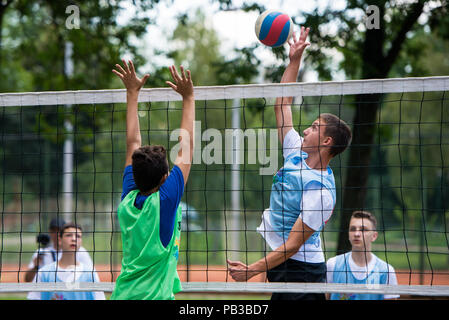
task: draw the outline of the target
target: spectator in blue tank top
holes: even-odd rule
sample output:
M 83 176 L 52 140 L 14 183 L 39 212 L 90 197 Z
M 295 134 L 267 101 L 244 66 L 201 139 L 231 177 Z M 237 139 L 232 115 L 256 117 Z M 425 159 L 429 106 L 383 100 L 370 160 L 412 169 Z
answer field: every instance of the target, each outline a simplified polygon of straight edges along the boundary
M 372 285 L 381 284 L 398 285 L 394 268 L 379 258 L 371 252 L 372 248 L 372 243 L 378 238 L 377 225 L 377 221 L 374 215 L 366 211 L 355 211 L 352 215 L 349 226 L 349 240 L 352 246 L 352 251 L 332 258 L 327 261 L 327 283 L 334 283 L 361 284 L 367 284 Z M 366 294 L 349 293 L 334 293 L 326 295 L 329 300 L 378 300 L 399 298 L 399 295 Z
M 76 288 L 76 283 L 85 282 L 100 282 L 98 275 L 94 268 L 77 260 L 77 253 L 81 246 L 82 242 L 82 227 L 73 223 L 67 223 L 62 227 L 58 236 L 58 240 L 59 246 L 62 250 L 62 255 L 59 260 L 46 265 L 39 270 L 36 277 L 36 282 L 57 283 L 63 282 Z M 69 291 L 53 292 L 30 292 L 27 299 L 34 300 L 105 300 L 104 292 Z

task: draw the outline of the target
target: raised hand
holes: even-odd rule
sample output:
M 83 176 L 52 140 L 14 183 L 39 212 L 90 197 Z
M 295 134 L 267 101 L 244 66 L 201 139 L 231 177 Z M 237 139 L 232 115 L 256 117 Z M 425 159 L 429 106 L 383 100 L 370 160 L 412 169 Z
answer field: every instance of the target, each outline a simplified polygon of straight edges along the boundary
M 290 61 L 295 61 L 300 60 L 304 51 L 306 47 L 310 45 L 310 43 L 306 41 L 310 30 L 310 28 L 301 27 L 301 32 L 298 40 L 296 37 L 296 35 L 294 32 L 292 37 L 288 42 L 290 49 L 289 55 Z
M 137 77 L 133 63 L 130 59 L 127 64 L 124 59 L 122 60 L 123 64 L 123 68 L 121 65 L 117 64 L 116 65 L 117 70 L 112 69 L 112 72 L 116 74 L 123 82 L 125 86 L 128 91 L 138 92 L 143 86 L 147 80 L 150 74 L 146 74 L 141 78 Z
M 166 83 L 182 96 L 183 98 L 192 97 L 193 97 L 193 82 L 192 82 L 190 70 L 185 71 L 182 65 L 181 67 L 180 65 L 181 75 L 178 72 L 175 66 L 170 66 L 169 69 L 173 79 L 174 83 L 170 81 L 166 81 Z

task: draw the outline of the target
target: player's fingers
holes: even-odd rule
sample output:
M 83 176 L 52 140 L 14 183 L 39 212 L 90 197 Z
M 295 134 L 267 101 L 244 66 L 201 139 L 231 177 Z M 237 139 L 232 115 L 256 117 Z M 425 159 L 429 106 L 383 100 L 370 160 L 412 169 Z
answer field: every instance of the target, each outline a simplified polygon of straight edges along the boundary
M 170 71 L 173 79 L 177 84 L 181 79 L 179 75 L 175 66 L 174 65 L 170 67 Z
M 226 260 L 229 265 L 234 266 L 238 265 L 237 261 L 233 261 L 228 259 Z
M 231 270 L 234 272 L 241 272 L 242 270 L 246 270 L 247 266 L 243 263 L 240 261 L 235 261 L 227 260 L 228 264 L 231 266 L 230 269 Z
M 122 60 L 124 67 L 124 69 L 128 72 L 126 73 L 130 73 L 129 67 L 125 60 L 123 58 Z
M 170 66 L 168 67 L 171 75 L 174 80 L 175 78 L 175 76 L 173 70 L 173 66 Z
M 134 74 L 135 74 L 135 68 L 132 61 L 133 60 L 129 60 L 130 71 Z
M 167 84 L 176 91 L 177 90 L 177 86 L 171 82 L 170 81 L 166 81 L 166 85 Z
M 306 41 L 310 29 L 308 28 L 304 28 L 304 26 L 301 34 L 301 37 L 302 41 Z
M 181 78 L 175 66 L 173 64 L 172 69 L 173 67 L 173 72 L 174 78 L 177 82 L 181 80 Z
M 180 69 L 182 77 L 182 80 L 186 81 L 185 80 L 187 79 L 185 73 L 184 68 L 181 64 Z
M 308 28 L 306 28 L 304 36 L 304 40 L 306 40 L 308 36 L 310 30 L 309 26 Z
M 244 279 L 240 276 L 242 275 L 235 274 L 233 275 L 231 275 L 234 280 L 238 282 L 244 281 Z
M 304 42 L 304 44 L 303 42 L 299 48 L 301 50 L 303 50 L 311 44 L 308 42 Z
M 149 74 L 145 74 L 142 79 L 142 85 L 144 85 L 145 84 L 147 80 L 150 76 Z
M 120 64 L 116 64 L 117 69 L 121 72 L 123 76 L 127 73 L 126 72 Z
M 231 274 L 230 275 L 232 278 L 233 279 L 236 281 L 237 281 L 236 276 L 237 275 Z
M 296 32 L 293 32 L 292 36 L 293 44 L 297 42 Z
M 187 72 L 187 80 L 191 83 L 193 83 L 191 75 L 191 71 L 189 70 L 185 71 Z
M 116 75 L 122 79 L 123 79 L 124 76 L 119 72 L 114 69 L 112 69 L 112 72 L 116 74 Z
M 173 66 L 169 66 L 169 70 L 171 74 L 172 78 L 172 79 L 176 80 L 176 78 L 174 70 L 174 66 L 172 65 Z
M 123 71 L 126 73 L 130 72 L 129 71 L 128 65 L 125 60 L 126 59 L 122 59 L 123 67 Z

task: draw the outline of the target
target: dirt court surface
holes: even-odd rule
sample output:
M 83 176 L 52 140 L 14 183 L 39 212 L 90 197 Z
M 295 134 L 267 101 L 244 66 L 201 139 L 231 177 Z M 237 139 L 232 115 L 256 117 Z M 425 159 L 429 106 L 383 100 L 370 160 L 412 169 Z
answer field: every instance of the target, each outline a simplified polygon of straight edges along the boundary
M 215 266 L 191 265 L 187 267 L 180 265 L 178 268 L 178 273 L 182 282 L 234 282 L 227 272 L 225 266 Z M 449 270 L 432 272 L 427 270 L 422 274 L 416 270 L 396 270 L 396 274 L 398 279 L 398 284 L 403 285 L 449 285 Z M 0 282 L 24 282 L 24 276 L 28 266 L 24 265 L 19 269 L 17 265 L 2 265 L 0 271 Z M 114 282 L 120 272 L 120 265 L 113 266 L 107 265 L 96 265 L 96 269 L 102 282 Z M 265 274 L 261 274 L 251 279 L 250 282 L 265 282 Z

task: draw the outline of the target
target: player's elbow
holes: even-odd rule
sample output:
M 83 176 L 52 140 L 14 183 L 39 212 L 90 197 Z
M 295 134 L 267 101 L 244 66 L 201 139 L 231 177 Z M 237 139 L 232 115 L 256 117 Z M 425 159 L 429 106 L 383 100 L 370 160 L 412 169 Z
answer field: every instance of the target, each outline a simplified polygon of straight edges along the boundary
M 175 162 L 176 165 L 182 164 L 183 165 L 189 166 L 192 164 L 193 158 L 193 145 L 190 143 L 181 144 L 181 147 L 177 155 Z
M 303 245 L 307 240 L 311 234 L 310 232 L 300 231 L 302 232 L 295 231 L 292 230 L 286 242 L 287 255 L 288 254 L 291 256 L 298 252 Z
M 186 130 L 181 128 L 179 137 L 180 149 L 178 155 L 180 156 L 182 155 L 184 160 L 189 160 L 191 161 L 193 157 L 194 144 L 194 140 L 193 135 L 189 130 Z
M 288 259 L 292 256 L 298 252 L 302 244 L 289 238 L 285 244 L 285 253 L 286 259 Z
M 289 246 L 287 246 L 288 250 L 288 256 L 290 257 L 292 256 L 300 250 L 301 246 L 301 244 L 296 243 L 294 244 L 293 244 Z
M 133 151 L 138 148 L 141 147 L 141 139 L 137 137 L 127 137 L 126 143 L 127 147 L 127 150 L 129 150 Z

